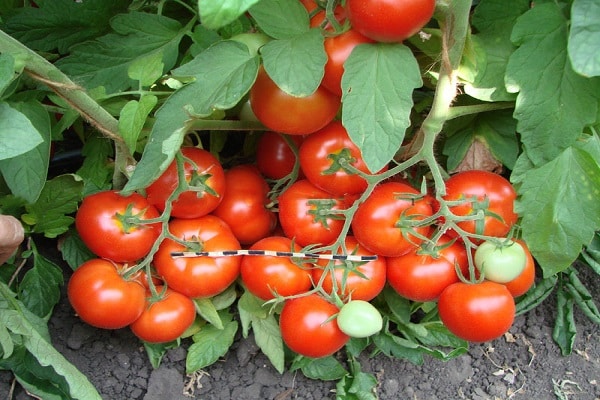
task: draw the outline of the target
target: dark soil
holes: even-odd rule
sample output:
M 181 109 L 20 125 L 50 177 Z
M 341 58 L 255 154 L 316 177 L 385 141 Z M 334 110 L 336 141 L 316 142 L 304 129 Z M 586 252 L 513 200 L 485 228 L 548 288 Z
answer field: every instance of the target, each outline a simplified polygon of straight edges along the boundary
M 510 332 L 503 337 L 490 343 L 472 345 L 469 353 L 446 362 L 426 358 L 424 365 L 416 366 L 404 360 L 391 359 L 381 354 L 371 358 L 366 356 L 361 359 L 362 370 L 376 374 L 380 383 L 376 391 L 380 399 L 473 399 L 521 399 L 600 400 L 600 327 L 589 321 L 579 311 L 575 315 L 578 331 L 574 352 L 565 358 L 551 338 L 555 312 L 555 302 L 552 295 L 544 304 L 525 315 L 518 316 Z M 64 297 L 57 306 L 49 325 L 55 347 L 93 383 L 104 399 L 182 400 L 193 399 L 211 400 L 240 399 L 248 400 L 261 399 L 283 400 L 290 399 L 335 399 L 335 382 L 313 381 L 298 373 L 285 373 L 281 376 L 258 349 L 252 338 L 236 340 L 230 352 L 221 360 L 210 367 L 191 376 L 185 374 L 185 346 L 168 352 L 158 369 L 153 369 L 141 344 L 128 329 L 113 331 L 99 330 L 80 322 Z M 0 399 L 31 399 L 17 384 L 11 396 L 12 375 L 4 370 L 0 375 Z M 600 277 L 583 274 L 582 278 L 592 293 L 600 293 Z

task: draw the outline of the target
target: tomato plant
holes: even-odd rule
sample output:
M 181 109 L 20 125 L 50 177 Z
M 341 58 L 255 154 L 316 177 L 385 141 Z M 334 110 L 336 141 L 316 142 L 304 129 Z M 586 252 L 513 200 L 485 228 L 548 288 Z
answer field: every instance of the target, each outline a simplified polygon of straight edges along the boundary
M 270 188 L 255 166 L 245 164 L 233 167 L 225 172 L 226 191 L 219 204 L 212 214 L 225 221 L 241 244 L 251 244 L 267 236 L 274 230 L 278 218 L 268 207 L 270 201 L 268 196 Z
M 360 244 L 370 251 L 388 257 L 400 256 L 417 247 L 430 230 L 430 225 L 419 226 L 422 220 L 432 215 L 432 207 L 427 197 L 420 194 L 417 190 L 406 184 L 399 182 L 387 182 L 377 186 L 372 193 L 358 208 L 352 221 L 352 227 L 354 235 Z
M 460 338 L 473 342 L 483 342 L 495 339 L 507 332 L 512 325 L 515 315 L 515 303 L 512 295 L 504 285 L 489 281 L 484 281 L 480 283 L 471 283 L 457 282 L 447 287 L 440 295 L 438 301 L 438 308 L 440 318 L 450 331 Z
M 183 174 L 189 187 L 181 193 L 172 204 L 171 216 L 182 218 L 195 218 L 203 216 L 213 211 L 222 200 L 226 185 L 224 171 L 218 159 L 206 150 L 194 147 L 183 147 L 180 152 L 184 158 L 183 167 Z M 179 173 L 176 161 L 173 161 L 169 166 L 146 190 L 149 202 L 154 205 L 160 210 L 164 210 L 167 199 L 175 190 L 179 183 Z
M 379 311 L 369 302 L 362 300 L 352 300 L 342 306 L 337 317 L 337 323 L 341 331 L 351 337 L 360 338 L 364 338 L 375 334 L 381 330 L 383 326 L 383 319 Z
M 144 309 L 140 316 L 129 327 L 137 337 L 146 342 L 153 343 L 163 343 L 175 340 L 181 336 L 192 324 L 196 317 L 196 310 L 193 302 L 189 297 L 170 289 L 159 286 L 155 289 L 159 293 L 158 298 L 153 298 L 151 293 L 147 293 L 148 298 Z
M 262 66 L 258 71 L 258 75 L 250 91 L 250 103 L 255 116 L 268 128 L 274 131 L 294 135 L 303 135 L 312 133 L 322 128 L 334 119 L 340 107 L 340 98 L 322 87 L 318 87 L 313 93 L 303 97 L 297 97 L 287 93 L 279 87 L 269 76 Z
M 331 355 L 342 348 L 350 338 L 342 332 L 338 326 L 336 319 L 332 317 L 339 312 L 339 308 L 322 297 L 316 294 L 305 296 L 286 300 L 282 309 L 279 322 L 283 340 L 289 348 L 297 353 L 307 357 L 318 358 Z
M 454 241 L 446 236 L 442 236 L 433 247 L 426 245 L 420 248 L 415 248 L 408 253 L 397 257 L 388 257 L 387 262 L 387 282 L 397 293 L 406 298 L 417 302 L 433 301 L 437 299 L 445 288 L 459 280 L 456 270 L 457 268 L 462 272 L 463 276 L 468 278 L 468 260 L 465 246 L 460 241 Z
M 283 296 L 290 296 L 302 294 L 311 289 L 312 285 L 310 269 L 310 265 L 297 265 L 291 258 L 270 256 L 244 256 L 241 265 L 241 276 L 244 286 L 254 295 L 264 300 L 273 299 L 276 295 Z M 293 245 L 292 240 L 286 237 L 272 236 L 258 241 L 251 246 L 250 250 L 266 250 L 290 252 L 299 250 Z
M 419 32 L 429 21 L 432 17 L 435 9 L 435 0 L 408 0 L 400 2 L 387 0 L 347 0 L 346 7 L 348 17 L 354 29 L 371 39 L 383 42 L 400 42 Z
M 143 221 L 160 217 L 157 209 L 153 206 L 142 196 L 136 193 L 124 196 L 115 191 L 101 191 L 85 197 L 79 208 L 75 217 L 75 226 L 82 240 L 90 250 L 100 257 L 109 259 L 116 262 L 132 262 L 140 259 L 148 253 L 160 233 L 160 223 L 147 223 Z
M 524 270 L 527 260 L 526 254 L 524 248 L 517 242 L 509 240 L 500 242 L 496 241 L 486 241 L 480 244 L 475 252 L 474 259 L 475 264 L 479 271 L 481 271 L 486 279 L 500 283 L 507 283 L 517 278 Z
M 95 327 L 107 329 L 118 329 L 128 326 L 143 313 L 145 301 L 145 287 L 134 279 L 128 280 L 121 275 L 122 265 L 103 259 L 92 259 L 79 266 L 69 279 L 67 293 L 70 303 L 77 314 L 83 321 Z
M 157 272 L 167 285 L 174 290 L 192 298 L 202 298 L 211 297 L 222 292 L 236 280 L 239 274 L 241 260 L 236 257 L 211 257 L 205 256 L 190 258 L 173 258 L 170 253 L 189 250 L 194 251 L 205 251 L 236 250 L 240 248 L 240 244 L 227 224 L 218 217 L 210 215 L 194 219 L 172 219 L 169 223 L 169 232 L 180 241 L 184 241 L 187 246 L 171 238 L 164 239 L 154 257 L 153 262 Z
M 360 300 L 369 301 L 375 298 L 384 288 L 386 281 L 386 258 L 379 257 L 375 260 L 363 262 L 357 265 L 346 261 L 339 261 L 329 262 L 326 260 L 319 260 L 315 268 L 312 269 L 312 278 L 314 282 L 320 283 L 323 289 L 328 293 L 332 294 L 335 290 L 341 297 L 349 297 L 354 300 Z M 344 251 L 349 254 L 358 255 L 372 255 L 365 248 L 361 246 L 353 236 L 346 236 L 344 244 Z M 342 249 L 337 250 L 340 254 Z
M 306 179 L 319 188 L 337 196 L 341 196 L 349 194 L 361 194 L 367 187 L 367 181 L 360 175 L 349 169 L 348 165 L 365 174 L 371 174 L 363 160 L 359 149 L 351 140 L 342 124 L 338 121 L 334 121 L 318 131 L 310 135 L 303 141 L 299 151 L 300 164 Z M 387 170 L 385 166 L 380 172 Z

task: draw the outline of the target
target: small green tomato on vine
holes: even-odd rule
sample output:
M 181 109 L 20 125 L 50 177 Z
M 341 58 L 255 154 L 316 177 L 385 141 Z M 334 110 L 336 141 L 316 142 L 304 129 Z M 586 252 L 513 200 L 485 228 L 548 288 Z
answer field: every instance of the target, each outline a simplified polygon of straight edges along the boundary
M 353 300 L 343 305 L 337 317 L 337 323 L 340 330 L 350 337 L 359 338 L 364 338 L 375 334 L 381 330 L 383 326 L 383 320 L 379 311 L 369 302 L 361 300 Z
M 502 283 L 506 283 L 511 281 L 518 277 L 524 270 L 526 263 L 526 252 L 520 244 L 511 240 L 498 242 L 496 241 L 487 241 L 481 244 L 476 250 L 474 259 L 475 265 L 479 271 L 483 272 L 485 278 L 491 281 Z

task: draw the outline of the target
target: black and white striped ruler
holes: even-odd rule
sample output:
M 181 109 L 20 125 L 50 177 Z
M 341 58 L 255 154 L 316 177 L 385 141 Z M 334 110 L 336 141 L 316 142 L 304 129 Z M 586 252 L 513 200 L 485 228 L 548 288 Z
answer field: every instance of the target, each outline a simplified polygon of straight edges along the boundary
M 313 253 L 293 252 L 262 250 L 225 250 L 223 251 L 191 252 L 172 252 L 171 255 L 174 258 L 181 258 L 200 257 L 204 256 L 211 257 L 236 256 L 267 256 L 280 257 L 301 258 L 314 259 L 337 260 L 360 262 L 373 261 L 377 259 L 378 255 L 363 255 L 341 254 L 325 254 Z

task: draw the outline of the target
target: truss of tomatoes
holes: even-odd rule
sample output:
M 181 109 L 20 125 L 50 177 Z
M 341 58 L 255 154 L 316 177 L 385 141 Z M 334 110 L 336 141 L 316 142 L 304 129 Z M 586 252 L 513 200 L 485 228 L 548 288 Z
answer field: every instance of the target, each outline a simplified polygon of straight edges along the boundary
M 365 43 L 402 41 L 418 32 L 433 16 L 435 0 L 384 2 L 373 0 L 349 0 L 333 13 L 340 22 L 347 18 L 351 28 L 343 33 L 326 35 L 325 48 L 328 58 L 322 83 L 312 95 L 300 98 L 289 95 L 277 86 L 262 66 L 249 95 L 251 110 L 268 129 L 257 142 L 256 163 L 225 169 L 211 152 L 195 147 L 182 147 L 180 156 L 143 194 L 102 191 L 85 197 L 74 220 L 81 239 L 97 257 L 76 268 L 68 284 L 68 297 L 75 311 L 87 324 L 106 329 L 130 328 L 141 340 L 153 343 L 172 342 L 186 333 L 197 317 L 193 299 L 211 298 L 237 283 L 262 301 L 283 300 L 278 319 L 284 344 L 300 355 L 318 358 L 336 353 L 353 337 L 365 338 L 379 333 L 385 322 L 372 301 L 389 285 L 398 295 L 415 302 L 436 302 L 441 322 L 458 337 L 473 342 L 491 341 L 509 330 L 515 315 L 515 298 L 526 293 L 535 280 L 535 263 L 524 241 L 508 239 L 518 216 L 512 211 L 516 193 L 506 178 L 484 171 L 466 171 L 448 178 L 442 203 L 401 179 L 381 179 L 368 195 L 363 195 L 370 186 L 365 177 L 386 173 L 387 168 L 371 173 L 342 124 L 334 118 L 339 112 L 343 63 L 354 47 Z M 295 259 L 271 256 L 172 257 L 172 252 L 257 250 L 295 252 L 322 247 L 344 254 L 377 255 L 377 259 L 364 262 Z M 317 2 L 301 0 L 311 16 L 311 25 L 333 32 Z M 272 181 L 297 177 L 274 197 Z M 451 222 L 439 217 L 440 206 L 455 216 Z M 348 225 L 346 218 L 351 208 L 353 213 Z M 178 180 L 185 176 L 186 186 Z

